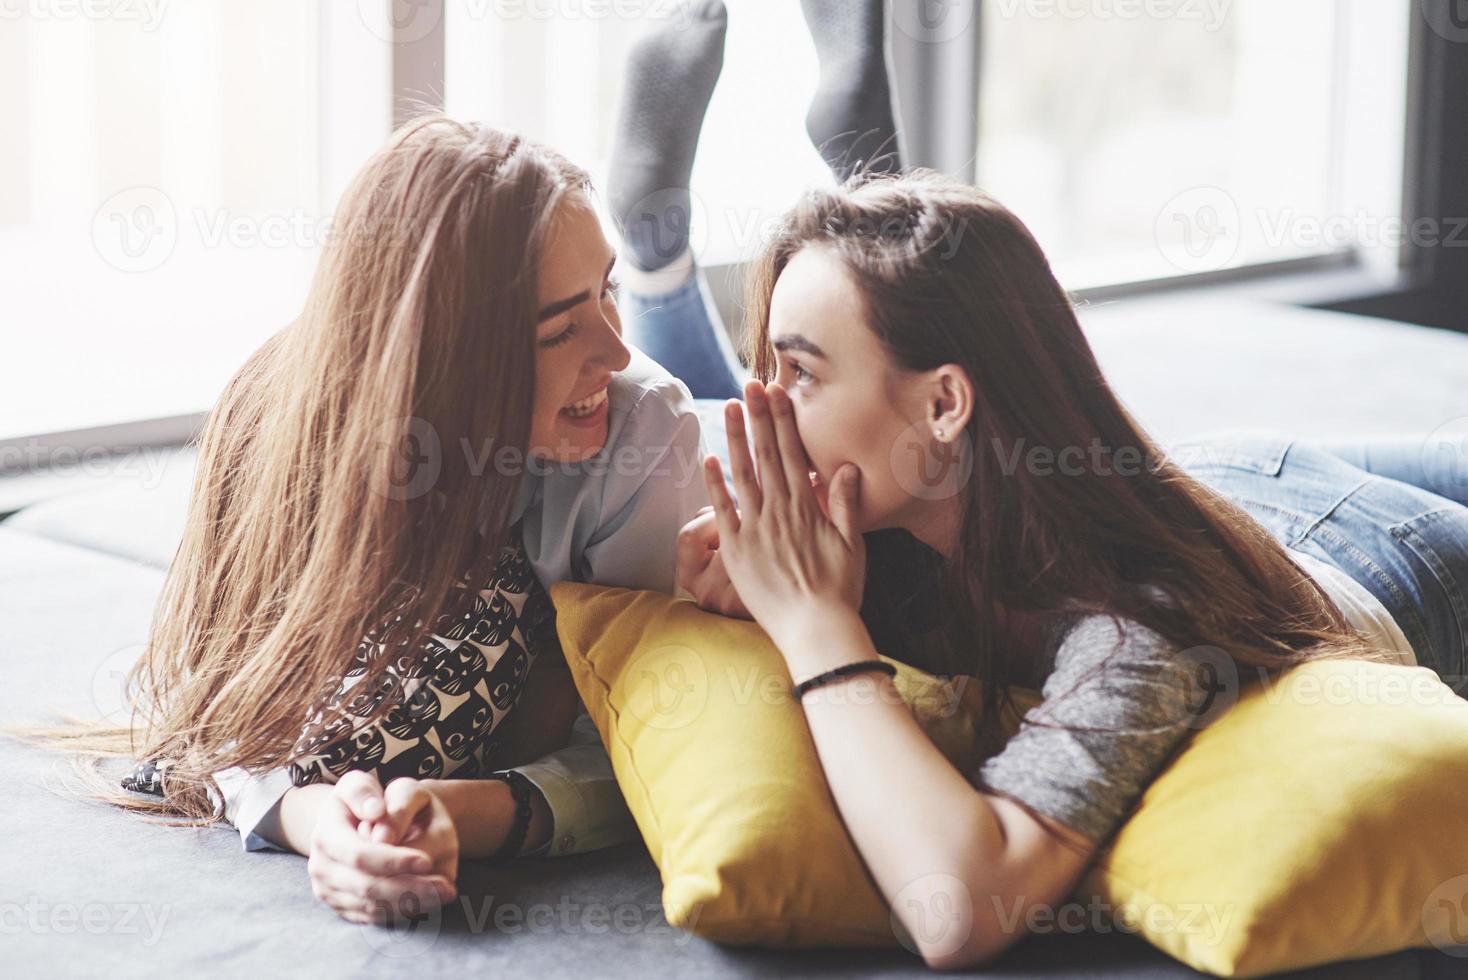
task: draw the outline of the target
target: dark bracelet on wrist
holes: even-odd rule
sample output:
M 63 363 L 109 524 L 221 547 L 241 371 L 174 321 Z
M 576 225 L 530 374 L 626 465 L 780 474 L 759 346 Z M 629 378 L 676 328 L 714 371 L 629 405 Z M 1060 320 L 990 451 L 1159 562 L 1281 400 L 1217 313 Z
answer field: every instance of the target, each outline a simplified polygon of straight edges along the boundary
M 841 677 L 860 672 L 879 671 L 891 677 L 896 675 L 896 666 L 884 661 L 873 659 L 845 664 L 814 676 L 795 685 L 792 691 L 792 696 L 798 703 L 807 691 Z
M 508 864 L 519 854 L 527 833 L 532 814 L 531 799 L 532 785 L 527 777 L 514 769 L 488 773 L 485 778 L 504 780 L 508 785 L 516 805 L 514 819 L 500 848 L 486 860 L 494 865 Z

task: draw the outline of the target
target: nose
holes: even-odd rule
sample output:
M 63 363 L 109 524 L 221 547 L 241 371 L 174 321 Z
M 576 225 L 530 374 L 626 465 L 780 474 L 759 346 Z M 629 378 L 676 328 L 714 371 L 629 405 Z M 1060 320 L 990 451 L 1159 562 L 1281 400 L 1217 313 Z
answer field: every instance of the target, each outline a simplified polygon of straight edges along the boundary
M 622 340 L 619 317 L 614 313 L 610 316 L 602 315 L 602 330 L 598 331 L 597 344 L 593 357 L 596 362 L 603 364 L 613 372 L 623 371 L 629 366 L 631 359 L 630 350 Z

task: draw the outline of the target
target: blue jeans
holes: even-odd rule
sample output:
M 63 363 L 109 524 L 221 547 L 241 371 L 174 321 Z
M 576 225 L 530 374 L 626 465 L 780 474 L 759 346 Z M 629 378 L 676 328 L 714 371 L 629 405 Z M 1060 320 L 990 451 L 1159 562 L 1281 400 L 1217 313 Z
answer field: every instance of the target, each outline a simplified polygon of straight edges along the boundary
M 693 275 L 684 285 L 669 293 L 654 295 L 638 293 L 624 286 L 619 306 L 627 340 L 685 383 L 695 399 L 725 399 L 742 397 L 742 379 L 749 373 L 737 362 L 727 337 L 706 287 L 701 270 L 695 267 Z
M 1468 499 L 1449 499 L 1431 488 L 1464 488 L 1456 479 L 1461 462 L 1445 454 L 1423 453 L 1420 439 L 1305 442 L 1277 432 L 1232 430 L 1187 440 L 1169 448 L 1169 455 L 1191 475 L 1228 496 L 1272 533 L 1284 545 L 1328 562 L 1357 581 L 1383 603 L 1411 644 L 1420 664 L 1436 671 L 1451 686 L 1460 692 L 1468 678 L 1468 505 Z

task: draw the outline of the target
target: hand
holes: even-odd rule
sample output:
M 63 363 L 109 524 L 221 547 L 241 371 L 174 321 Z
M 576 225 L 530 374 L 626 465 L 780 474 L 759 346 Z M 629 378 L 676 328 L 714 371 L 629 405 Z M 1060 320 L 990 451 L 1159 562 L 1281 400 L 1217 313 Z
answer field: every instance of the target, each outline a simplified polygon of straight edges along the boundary
M 865 577 L 865 542 L 858 528 L 859 469 L 848 463 L 833 476 L 828 497 L 830 517 L 822 510 L 809 476 L 811 465 L 800 440 L 789 396 L 780 385 L 749 381 L 744 388 L 754 442 L 753 456 L 746 441 L 743 410 L 737 400 L 726 403 L 725 418 L 733 480 L 741 505 L 737 511 L 725 485 L 718 458 L 706 457 L 704 471 L 714 509 L 725 568 L 743 603 L 787 655 L 795 638 L 819 631 L 822 617 L 855 615 L 860 606 Z
M 394 789 L 403 780 L 394 780 L 385 793 L 374 773 L 354 770 L 341 777 L 313 827 L 307 866 L 314 894 L 348 921 L 386 925 L 401 915 L 414 915 L 452 900 L 456 893 L 457 837 L 449 820 L 446 834 L 443 824 L 447 814 L 442 804 L 413 793 L 410 786 Z M 404 832 L 404 841 L 394 840 L 400 826 Z
M 719 549 L 719 538 L 716 513 L 711 505 L 701 509 L 694 518 L 681 529 L 677 539 L 675 586 L 690 593 L 700 608 L 736 618 L 752 619 L 729 576 Z

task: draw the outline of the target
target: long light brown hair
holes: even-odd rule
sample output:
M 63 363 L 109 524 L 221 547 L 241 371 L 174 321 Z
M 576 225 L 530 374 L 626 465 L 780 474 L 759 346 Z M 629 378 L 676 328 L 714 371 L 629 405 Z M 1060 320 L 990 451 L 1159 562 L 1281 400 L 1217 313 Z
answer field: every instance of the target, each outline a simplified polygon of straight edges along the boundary
M 310 706 L 334 692 L 365 634 L 374 629 L 388 650 L 415 651 L 442 614 L 456 618 L 474 591 L 452 588 L 461 575 L 482 582 L 505 544 L 521 475 L 471 465 L 483 446 L 526 448 L 531 438 L 539 264 L 555 210 L 568 195 L 591 187 L 586 173 L 552 150 L 512 133 L 428 115 L 405 124 L 361 170 L 341 200 L 301 316 L 258 349 L 225 388 L 202 430 L 184 535 L 166 574 L 144 653 L 125 679 L 134 711 L 130 724 L 14 728 L 10 734 L 73 751 L 88 794 L 126 808 L 211 822 L 219 816 L 208 797 L 212 773 L 238 765 L 259 773 L 291 760 Z M 96 765 L 105 756 L 168 761 L 162 799 L 126 793 Z M 374 692 L 387 683 L 390 656 L 374 658 L 360 689 Z M 432 452 L 430 479 L 405 467 Z M 397 700 L 383 696 L 368 720 L 383 716 Z M 338 708 L 320 720 L 323 727 L 347 716 Z
M 977 189 L 921 168 L 902 175 L 858 174 L 839 187 L 809 192 L 780 222 L 752 266 L 746 300 L 745 352 L 755 376 L 768 383 L 778 370 L 769 332 L 770 304 L 777 280 L 794 255 L 808 246 L 830 250 L 858 282 L 870 328 L 895 365 L 919 373 L 953 362 L 966 370 L 974 385 L 974 409 L 965 431 L 973 464 L 958 498 L 962 515 L 957 545 L 945 561 L 932 552 L 948 642 L 928 668 L 983 680 L 985 737 L 991 752 L 999 743 L 999 708 L 1012 706 L 1008 685 L 1032 677 L 1036 650 L 1016 648 L 1004 627 L 1014 613 L 1028 616 L 1102 614 L 1139 622 L 1184 650 L 1215 648 L 1257 676 L 1328 655 L 1392 661 L 1350 626 L 1328 594 L 1291 562 L 1282 545 L 1244 510 L 1176 465 L 1131 417 L 1105 380 L 1069 301 L 1036 241 L 1016 216 Z M 896 637 L 883 598 L 922 576 L 925 561 L 901 535 L 871 532 L 864 618 Z M 1059 460 L 1062 448 L 1095 446 L 1131 452 L 1147 465 L 1094 467 L 1066 477 L 1003 465 L 1017 447 L 1046 447 Z

